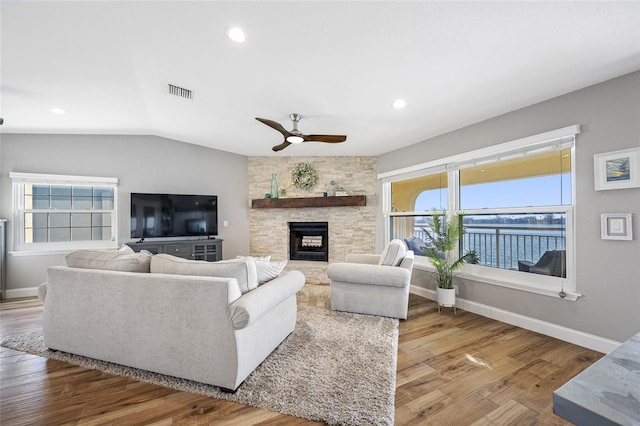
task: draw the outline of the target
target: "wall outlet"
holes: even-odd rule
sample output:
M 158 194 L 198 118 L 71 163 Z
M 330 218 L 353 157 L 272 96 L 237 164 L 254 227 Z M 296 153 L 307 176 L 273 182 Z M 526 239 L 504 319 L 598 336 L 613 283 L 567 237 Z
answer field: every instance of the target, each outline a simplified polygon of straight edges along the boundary
M 223 221 L 223 227 L 228 227 L 228 221 L 224 220 L 226 221 Z
M 455 295 L 459 295 L 459 289 L 458 285 L 455 285 L 453 286 L 455 290 Z

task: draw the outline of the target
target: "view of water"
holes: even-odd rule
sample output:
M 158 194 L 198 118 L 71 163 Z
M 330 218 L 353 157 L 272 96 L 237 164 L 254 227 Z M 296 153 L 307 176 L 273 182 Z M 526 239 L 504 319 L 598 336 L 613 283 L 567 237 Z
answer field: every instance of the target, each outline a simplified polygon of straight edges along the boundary
M 463 252 L 474 250 L 477 254 L 481 265 L 506 269 L 518 269 L 518 260 L 536 261 L 548 250 L 565 250 L 565 226 L 561 224 L 543 225 L 534 230 L 531 224 L 496 224 L 484 223 L 478 226 L 470 225 L 466 226 L 466 232 L 461 240 Z M 416 224 L 414 235 L 426 241 L 426 234 L 423 229 L 424 225 Z

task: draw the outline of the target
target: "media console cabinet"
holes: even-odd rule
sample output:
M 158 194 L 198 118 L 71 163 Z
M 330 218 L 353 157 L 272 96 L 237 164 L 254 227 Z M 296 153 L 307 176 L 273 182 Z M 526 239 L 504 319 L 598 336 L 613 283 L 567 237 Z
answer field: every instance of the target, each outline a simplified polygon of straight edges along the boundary
M 133 242 L 125 243 L 136 252 L 146 250 L 154 254 L 163 253 L 170 254 L 178 257 L 193 260 L 218 261 L 222 259 L 222 239 L 202 239 L 198 240 L 179 240 L 157 241 L 147 241 L 139 243 Z

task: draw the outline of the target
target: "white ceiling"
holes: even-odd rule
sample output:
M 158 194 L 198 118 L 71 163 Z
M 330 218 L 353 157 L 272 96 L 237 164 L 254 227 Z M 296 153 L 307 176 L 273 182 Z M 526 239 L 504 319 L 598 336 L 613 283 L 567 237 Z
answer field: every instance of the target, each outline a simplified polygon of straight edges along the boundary
M 504 113 L 640 69 L 640 2 L 410 2 L 404 1 L 232 2 L 210 1 L 58 2 L 1 1 L 1 85 L 0 116 L 4 118 L 3 133 L 151 134 L 250 156 L 377 155 Z M 253 117 L 273 118 L 291 130 L 291 112 L 303 114 L 299 129 L 306 134 L 347 134 L 347 141 L 341 144 L 307 143 L 291 146 L 277 154 L 270 147 L 282 143 L 282 136 Z M 246 30 L 247 42 L 238 45 L 225 37 L 225 28 L 235 24 Z M 193 101 L 168 95 L 167 82 L 193 90 Z M 398 97 L 407 100 L 407 108 L 394 111 L 390 103 Z M 51 114 L 53 106 L 68 110 L 66 115 Z

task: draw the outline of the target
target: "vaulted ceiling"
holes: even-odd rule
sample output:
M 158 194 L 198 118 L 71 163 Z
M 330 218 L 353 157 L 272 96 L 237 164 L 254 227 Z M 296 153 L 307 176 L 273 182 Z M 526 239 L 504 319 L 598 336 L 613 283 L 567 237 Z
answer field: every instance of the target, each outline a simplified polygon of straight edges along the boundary
M 2 133 L 151 134 L 250 156 L 275 155 L 378 155 L 482 120 L 640 69 L 640 2 L 510 2 L 306 1 L 302 2 L 148 1 L 99 2 L 87 1 L 2 1 L 0 5 L 1 33 L 0 115 L 4 120 Z M 278 132 L 253 119 L 257 116 L 274 120 L 291 130 L 290 112 L 303 115 L 298 127 L 304 133 L 347 134 L 347 142 L 332 144 L 313 142 L 290 146 L 276 154 L 270 149 L 284 140 Z M 240 26 L 247 37 L 244 43 L 235 43 L 225 36 L 226 28 Z M 169 94 L 168 83 L 193 91 L 191 100 Z M 395 110 L 391 105 L 395 99 L 404 99 L 407 107 Z M 52 114 L 51 108 L 62 108 L 67 114 Z

